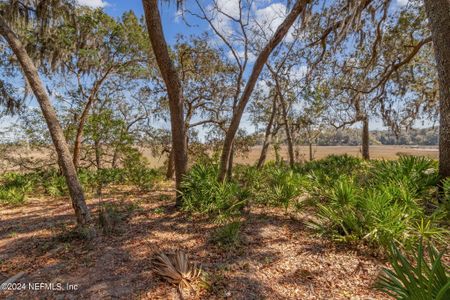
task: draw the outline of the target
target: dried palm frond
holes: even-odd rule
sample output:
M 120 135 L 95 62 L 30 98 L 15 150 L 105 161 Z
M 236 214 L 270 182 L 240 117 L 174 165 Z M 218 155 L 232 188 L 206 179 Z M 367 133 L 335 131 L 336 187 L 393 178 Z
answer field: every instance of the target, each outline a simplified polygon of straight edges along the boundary
M 201 268 L 198 267 L 196 263 L 190 263 L 188 257 L 183 251 L 177 251 L 174 256 L 169 256 L 163 253 L 158 254 L 155 258 L 153 263 L 155 272 L 164 278 L 169 282 L 178 285 L 179 293 L 184 288 L 190 288 L 192 291 L 193 289 L 190 283 L 199 277 L 201 273 Z

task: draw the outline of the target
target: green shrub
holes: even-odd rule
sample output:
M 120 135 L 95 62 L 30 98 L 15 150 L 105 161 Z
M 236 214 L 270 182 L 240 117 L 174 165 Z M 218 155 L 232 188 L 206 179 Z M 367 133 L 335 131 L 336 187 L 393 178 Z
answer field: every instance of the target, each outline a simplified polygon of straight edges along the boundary
M 125 175 L 127 182 L 132 184 L 136 186 L 143 191 L 149 191 L 154 188 L 155 182 L 161 178 L 157 170 L 146 167 L 148 163 L 145 157 L 143 157 L 140 153 L 136 151 L 134 155 L 130 154 L 124 162 Z
M 450 178 L 446 178 L 448 179 L 444 180 L 443 185 L 444 196 L 444 200 L 447 201 L 447 205 L 450 201 Z
M 369 173 L 369 184 L 373 186 L 381 186 L 388 182 L 394 182 L 403 186 L 416 198 L 429 195 L 432 188 L 434 191 L 438 182 L 437 163 L 431 159 L 425 157 L 409 156 L 402 155 L 398 160 L 388 161 L 373 161 Z
M 303 191 L 304 181 L 304 177 L 297 173 L 295 173 L 291 170 L 279 168 L 280 169 L 274 169 L 268 173 L 268 182 L 264 185 L 259 195 L 260 202 L 265 202 L 272 205 L 279 206 L 283 206 L 287 210 L 291 202 L 300 195 Z
M 376 247 L 387 248 L 391 242 L 395 241 L 409 247 L 421 237 L 434 240 L 442 240 L 446 230 L 438 226 L 439 221 L 445 216 L 439 211 L 431 215 L 427 215 L 424 208 L 411 193 L 408 187 L 395 181 L 386 181 L 384 185 L 375 187 L 362 184 L 353 177 L 342 176 L 333 186 L 322 192 L 323 198 L 317 204 L 317 212 L 315 220 L 310 222 L 309 226 L 321 233 L 330 235 L 333 239 L 343 241 L 363 241 Z
M 216 217 L 218 221 L 224 221 L 234 216 L 239 214 L 241 209 L 245 206 L 248 194 L 235 182 L 217 182 L 218 170 L 217 164 L 200 163 L 193 166 L 183 179 L 181 190 L 183 197 L 183 209 L 187 211 L 210 215 Z
M 284 207 L 287 210 L 290 204 L 298 198 L 302 193 L 306 184 L 306 177 L 292 170 L 287 166 L 268 162 L 263 168 L 259 169 L 253 166 L 241 166 L 235 169 L 236 173 L 236 177 L 240 183 L 248 193 L 251 198 L 258 203 L 267 205 L 280 206 Z
M 27 194 L 32 191 L 35 185 L 35 177 L 32 173 L 26 174 L 22 174 L 10 172 L 11 173 L 5 173 L 0 178 L 1 187 L 0 185 L 0 202 L 10 205 L 19 205 L 25 202 Z
M 388 295 L 397 299 L 420 300 L 430 299 L 437 300 L 450 299 L 450 277 L 448 271 L 441 260 L 443 253 L 438 252 L 432 245 L 428 246 L 427 252 L 430 262 L 428 263 L 426 259 L 421 241 L 417 248 L 414 259 L 412 262 L 405 257 L 393 243 L 390 249 L 390 262 L 392 266 L 392 270 L 385 268 L 379 277 L 375 287 Z
M 227 248 L 234 248 L 239 246 L 241 242 L 240 234 L 241 228 L 241 221 L 235 221 L 226 224 L 220 227 L 215 230 L 212 236 L 211 241 L 216 244 L 220 247 Z
M 65 196 L 69 195 L 69 193 L 65 178 L 57 171 L 55 170 L 51 170 L 42 174 L 42 176 L 40 180 L 44 188 L 45 193 L 51 196 L 57 197 L 61 196 Z

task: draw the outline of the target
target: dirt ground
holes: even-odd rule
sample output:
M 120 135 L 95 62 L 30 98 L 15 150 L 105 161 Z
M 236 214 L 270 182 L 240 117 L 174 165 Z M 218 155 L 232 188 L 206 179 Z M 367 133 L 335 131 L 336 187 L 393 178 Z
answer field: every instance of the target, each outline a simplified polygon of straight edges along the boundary
M 26 273 L 17 281 L 25 284 L 22 291 L 0 291 L 0 298 L 5 299 L 180 299 L 176 288 L 157 277 L 151 268 L 151 260 L 158 251 L 170 252 L 181 248 L 195 261 L 201 264 L 206 282 L 194 285 L 198 294 L 189 297 L 195 299 L 388 299 L 370 287 L 384 263 L 365 251 L 338 244 L 316 236 L 305 225 L 306 215 L 287 215 L 282 209 L 252 207 L 246 216 L 242 231 L 242 245 L 231 249 L 223 249 L 211 242 L 210 235 L 218 225 L 207 220 L 190 216 L 173 209 L 173 191 L 167 190 L 144 194 L 120 188 L 101 199 L 88 200 L 94 217 L 98 218 L 98 203 L 103 202 L 117 203 L 125 212 L 112 234 L 100 233 L 89 242 L 70 237 L 69 232 L 75 223 L 69 199 L 30 199 L 25 206 L 14 208 L 0 207 L 0 283 L 22 271 Z M 72 289 L 63 291 L 31 290 L 27 283 L 61 283 L 63 289 Z

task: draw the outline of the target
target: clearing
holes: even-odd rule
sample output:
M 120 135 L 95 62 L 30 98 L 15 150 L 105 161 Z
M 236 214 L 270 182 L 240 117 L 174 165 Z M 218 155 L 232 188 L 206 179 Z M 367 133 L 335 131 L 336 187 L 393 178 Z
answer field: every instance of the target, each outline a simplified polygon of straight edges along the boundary
M 144 194 L 117 186 L 101 199 L 95 198 L 88 201 L 94 217 L 97 221 L 99 204 L 107 202 L 121 210 L 116 212 L 118 221 L 112 234 L 99 234 L 90 241 L 83 241 L 69 234 L 74 222 L 73 212 L 68 199 L 31 199 L 23 206 L 14 208 L 2 207 L 0 215 L 0 282 L 20 272 L 25 272 L 19 283 L 62 283 L 64 290 L 70 284 L 77 290 L 53 291 L 45 290 L 33 291 L 27 288 L 21 291 L 3 291 L 2 298 L 13 299 L 179 299 L 177 289 L 155 275 L 151 268 L 151 260 L 157 252 L 184 249 L 192 260 L 201 263 L 207 281 L 194 287 L 198 292 L 195 299 L 387 299 L 384 295 L 370 288 L 384 262 L 363 249 L 357 249 L 347 245 L 341 245 L 316 236 L 305 224 L 306 216 L 287 215 L 282 208 L 252 207 L 244 216 L 241 246 L 230 249 L 224 249 L 211 242 L 210 236 L 218 226 L 205 219 L 193 217 L 173 209 L 174 194 L 170 187 Z

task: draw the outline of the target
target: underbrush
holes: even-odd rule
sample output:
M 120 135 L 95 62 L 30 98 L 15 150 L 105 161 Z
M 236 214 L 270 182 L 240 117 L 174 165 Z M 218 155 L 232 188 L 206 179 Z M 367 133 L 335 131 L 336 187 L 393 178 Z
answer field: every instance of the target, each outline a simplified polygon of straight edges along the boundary
M 421 241 L 419 242 L 416 250 L 413 256 L 409 257 L 401 252 L 395 245 L 391 245 L 389 253 L 390 258 L 390 262 L 392 269 L 385 268 L 378 278 L 375 287 L 388 295 L 397 299 L 411 299 L 415 300 L 430 299 L 442 300 L 445 299 L 450 299 L 450 275 L 447 267 L 442 260 L 443 252 L 439 253 L 435 247 L 429 244 L 425 251 Z
M 218 173 L 218 165 L 211 163 L 200 163 L 194 165 L 185 177 L 182 183 L 181 192 L 183 196 L 183 209 L 186 211 L 212 216 L 219 222 L 226 222 L 238 215 L 247 203 L 248 192 L 235 182 L 229 181 L 221 182 L 217 181 Z
M 0 203 L 11 205 L 19 205 L 24 203 L 28 195 L 46 195 L 55 197 L 68 196 L 69 192 L 65 179 L 57 169 L 49 169 L 37 172 L 23 173 L 8 172 L 0 176 Z M 154 184 L 162 179 L 162 174 L 157 170 L 149 168 L 143 165 L 136 165 L 132 166 L 125 166 L 128 168 L 113 168 L 96 170 L 84 169 L 80 169 L 78 173 L 79 180 L 85 192 L 99 194 L 103 188 L 112 185 L 129 185 L 137 187 L 142 191 L 149 191 L 156 185 Z
M 334 240 L 364 242 L 375 248 L 388 248 L 391 241 L 409 248 L 421 238 L 445 243 L 445 237 L 448 232 L 442 224 L 446 216 L 446 208 L 437 202 L 436 187 L 438 180 L 436 162 L 426 158 L 410 156 L 402 156 L 396 161 L 373 161 L 368 166 L 354 174 L 343 174 L 334 181 L 327 184 L 323 182 L 314 188 L 314 200 L 317 211 L 315 218 L 309 225 L 320 233 L 331 236 Z
M 26 175 L 22 175 L 15 173 L 7 173 L 0 177 L 0 184 L 1 182 L 0 191 L 0 203 L 11 205 L 19 205 L 25 202 L 27 193 L 31 192 L 35 184 L 35 180 L 34 176 Z
M 258 204 L 283 207 L 287 211 L 290 207 L 300 211 L 306 205 L 311 207 L 314 212 L 308 225 L 317 232 L 338 241 L 356 243 L 363 243 L 377 250 L 386 251 L 392 242 L 410 249 L 421 239 L 445 244 L 448 231 L 445 219 L 448 215 L 448 202 L 443 204 L 438 201 L 437 186 L 438 182 L 437 163 L 430 159 L 422 157 L 402 156 L 396 161 L 372 161 L 368 162 L 346 155 L 341 156 L 330 156 L 324 159 L 299 165 L 292 169 L 280 163 L 269 163 L 259 169 L 254 166 L 237 165 L 235 169 L 233 180 L 224 182 L 217 182 L 218 166 L 212 163 L 201 163 L 194 165 L 184 179 L 183 186 L 184 210 L 212 216 L 220 220 L 229 220 L 239 215 L 244 205 Z M 449 195 L 450 180 L 444 182 L 445 195 Z
M 270 163 L 259 169 L 253 166 L 245 166 L 241 165 L 236 168 L 236 176 L 238 181 L 248 192 L 252 202 L 259 204 L 282 207 L 287 211 L 291 205 L 298 209 L 300 208 L 302 203 L 299 198 L 303 194 L 308 183 L 308 178 L 285 165 L 281 165 L 273 163 Z

